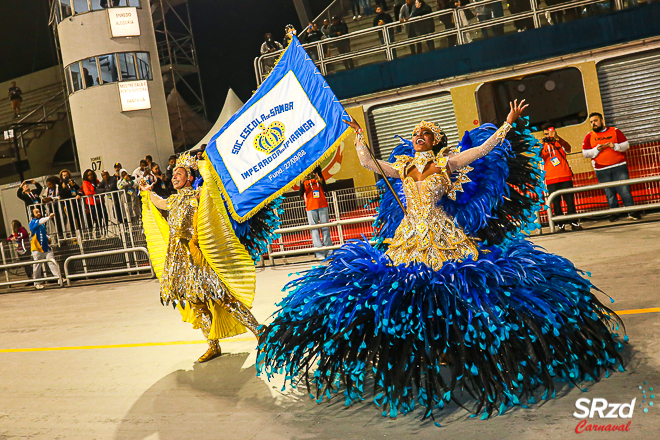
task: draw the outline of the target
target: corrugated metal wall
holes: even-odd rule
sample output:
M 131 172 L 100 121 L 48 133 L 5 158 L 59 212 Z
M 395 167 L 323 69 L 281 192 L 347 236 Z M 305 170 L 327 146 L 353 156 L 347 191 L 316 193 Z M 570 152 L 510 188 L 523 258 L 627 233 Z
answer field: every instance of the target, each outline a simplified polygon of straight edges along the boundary
M 636 144 L 660 140 L 660 51 L 651 51 L 602 62 L 597 65 L 598 76 L 606 124 L 620 129 L 632 144 Z
M 398 135 L 409 139 L 413 129 L 416 124 L 423 120 L 434 122 L 442 128 L 447 136 L 449 145 L 456 145 L 459 140 L 458 130 L 452 101 L 450 93 L 443 94 L 400 103 L 382 106 L 370 110 L 368 115 L 371 133 L 373 137 L 374 149 L 376 157 L 386 160 L 392 151 L 399 143 L 399 139 L 393 136 Z

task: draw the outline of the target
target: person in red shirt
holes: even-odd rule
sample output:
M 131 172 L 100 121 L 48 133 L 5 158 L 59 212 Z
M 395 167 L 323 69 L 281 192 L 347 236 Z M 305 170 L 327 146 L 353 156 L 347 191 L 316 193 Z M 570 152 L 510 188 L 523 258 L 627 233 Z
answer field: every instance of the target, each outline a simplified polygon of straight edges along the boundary
M 592 127 L 592 132 L 588 133 L 583 142 L 583 156 L 591 160 L 599 183 L 603 183 L 629 179 L 629 173 L 624 152 L 629 149 L 629 144 L 624 134 L 616 128 L 606 126 L 602 114 L 595 112 L 589 115 L 589 120 Z M 634 206 L 634 201 L 628 184 L 604 189 L 610 209 L 618 208 L 617 193 L 621 198 L 624 206 L 629 207 Z M 638 212 L 630 212 L 627 217 L 636 221 L 641 218 Z M 620 219 L 619 215 L 615 214 L 609 217 L 611 222 Z
M 543 147 L 541 154 L 544 161 L 545 176 L 548 193 L 549 194 L 562 189 L 573 188 L 573 183 L 572 178 L 573 174 L 567 160 L 567 153 L 571 153 L 571 145 L 566 141 L 560 137 L 551 124 L 547 123 L 543 127 L 544 132 Z M 555 197 L 552 201 L 552 208 L 553 216 L 558 216 L 563 215 L 561 204 L 562 198 L 566 204 L 568 216 L 576 213 L 573 193 L 569 193 Z M 582 228 L 577 220 L 570 222 L 572 230 L 581 230 Z M 560 231 L 564 230 L 566 222 L 559 220 L 556 225 Z
M 304 198 L 309 224 L 312 225 L 320 224 L 329 222 L 328 205 L 325 195 L 326 188 L 326 184 L 323 178 L 321 169 L 318 166 L 314 171 L 304 178 L 300 185 L 300 195 Z M 332 246 L 332 242 L 328 226 L 320 228 L 324 237 L 322 243 L 318 229 L 311 230 L 313 244 L 316 249 L 322 246 Z M 316 251 L 315 255 L 317 259 L 325 259 L 330 251 Z
M 86 201 L 88 213 L 88 224 L 91 224 L 90 217 L 97 229 L 97 233 L 103 233 L 107 227 L 107 214 L 104 209 L 105 207 L 103 198 L 97 195 L 97 188 L 100 183 L 94 171 L 88 168 L 83 175 L 83 180 L 82 189 L 86 197 Z

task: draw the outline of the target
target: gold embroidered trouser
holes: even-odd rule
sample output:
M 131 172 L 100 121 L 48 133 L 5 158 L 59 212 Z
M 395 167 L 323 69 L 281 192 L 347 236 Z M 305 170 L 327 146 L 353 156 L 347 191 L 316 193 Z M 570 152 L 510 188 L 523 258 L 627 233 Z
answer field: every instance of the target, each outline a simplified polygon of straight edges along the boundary
M 254 316 L 248 308 L 240 302 L 234 299 L 230 299 L 227 303 L 223 304 L 229 311 L 234 318 L 240 323 L 253 333 L 258 339 L 259 335 L 258 329 L 260 325 Z
M 201 329 L 206 339 L 208 339 L 211 331 L 212 319 L 212 314 L 207 305 L 204 301 L 195 302 L 189 301 L 190 308 L 192 309 L 198 321 L 200 329 Z

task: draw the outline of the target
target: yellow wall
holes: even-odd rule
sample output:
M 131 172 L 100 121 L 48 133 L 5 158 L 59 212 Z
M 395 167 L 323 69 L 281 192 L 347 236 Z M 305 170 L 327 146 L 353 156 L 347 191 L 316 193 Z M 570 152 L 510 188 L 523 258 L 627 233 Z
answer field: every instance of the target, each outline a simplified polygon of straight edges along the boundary
M 460 136 L 466 130 L 470 130 L 480 124 L 476 98 L 476 91 L 483 82 L 479 82 L 453 88 L 451 91 L 459 134 Z M 582 141 L 591 128 L 587 119 L 581 124 L 558 128 L 556 132 L 572 146 L 572 153 L 568 155 L 568 161 L 574 173 L 593 172 L 591 162 L 583 157 L 581 151 Z M 603 112 L 595 61 L 582 62 L 570 65 L 579 69 L 582 73 L 588 113 L 595 112 Z M 537 138 L 541 139 L 542 131 L 533 133 Z
M 355 187 L 367 186 L 375 184 L 375 177 L 374 173 L 362 167 L 359 161 L 354 145 L 354 134 L 351 129 L 351 134 L 345 138 L 344 143 L 342 166 L 338 173 L 332 177 L 337 180 L 346 179 L 353 179 Z M 367 123 L 364 117 L 363 107 L 359 106 L 358 107 L 346 108 L 347 113 L 353 117 L 360 125 L 361 127 L 365 128 Z M 364 136 L 368 132 L 364 130 Z M 370 144 L 369 140 L 366 141 Z
M 476 99 L 476 90 L 482 83 L 475 83 L 457 87 L 451 89 L 451 93 L 458 130 L 459 138 L 462 138 L 464 132 L 480 125 Z
M 582 142 L 587 133 L 592 130 L 587 118 L 582 124 L 558 128 L 556 132 L 572 146 L 572 152 L 567 158 L 572 170 L 574 174 L 594 171 L 590 161 L 582 156 Z M 571 66 L 577 67 L 582 73 L 588 113 L 595 112 L 603 113 L 601 98 L 597 74 L 596 64 L 593 60 L 588 62 L 580 63 Z

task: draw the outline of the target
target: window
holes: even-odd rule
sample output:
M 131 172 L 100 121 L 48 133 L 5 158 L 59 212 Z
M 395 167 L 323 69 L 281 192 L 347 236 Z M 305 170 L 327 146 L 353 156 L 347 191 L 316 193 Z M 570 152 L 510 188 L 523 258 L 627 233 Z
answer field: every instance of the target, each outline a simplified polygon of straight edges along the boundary
M 81 62 L 83 70 L 83 78 L 86 88 L 92 87 L 96 85 L 100 85 L 100 80 L 99 76 L 96 62 L 96 58 L 89 58 L 91 59 L 82 60 Z
M 150 56 L 148 52 L 139 52 L 135 53 L 129 52 L 130 53 L 107 54 L 94 57 L 76 62 L 65 68 L 65 72 L 68 88 L 70 94 L 80 90 L 104 84 L 108 84 L 121 81 L 146 80 L 152 80 L 153 78 L 150 64 Z
M 68 90 L 69 94 L 72 94 L 74 92 L 70 74 L 70 68 L 68 65 L 65 69 L 65 76 Z
M 107 7 L 108 0 L 91 0 L 91 9 L 97 11 L 95 10 L 100 10 L 105 8 L 106 7 Z
M 80 65 L 77 61 L 69 66 L 71 74 L 72 86 L 73 84 L 72 91 L 74 92 L 83 89 L 83 85 L 81 73 Z
M 121 81 L 137 80 L 137 76 L 135 62 L 134 53 L 120 53 L 116 55 L 118 56 L 121 73 Z
M 146 52 L 137 52 L 136 55 L 139 75 L 140 79 L 145 79 L 150 80 L 152 79 L 149 61 L 149 54 Z
M 99 65 L 101 72 L 101 78 L 104 84 L 107 83 L 113 83 L 118 81 L 118 77 L 115 59 L 114 54 L 104 55 L 98 57 L 99 61 Z
M 53 0 L 53 9 L 57 23 L 58 23 L 63 19 L 75 15 L 92 11 L 97 11 L 109 8 L 122 7 L 134 7 L 141 8 L 141 0 L 58 0 Z
M 75 14 L 78 14 L 89 11 L 89 7 L 87 1 L 88 0 L 73 0 L 74 10 Z
M 560 127 L 579 124 L 585 121 L 588 114 L 583 82 L 581 72 L 576 68 L 566 68 L 558 70 L 530 75 L 518 78 L 485 83 L 477 90 L 477 103 L 481 123 L 491 122 L 498 126 L 503 123 L 509 111 L 509 102 L 515 99 L 521 100 L 525 99 L 530 106 L 527 110 L 531 126 L 540 129 L 545 123 L 550 122 L 555 127 Z
M 72 0 L 60 0 L 61 2 L 61 9 L 62 17 L 63 19 L 69 17 L 73 15 Z

